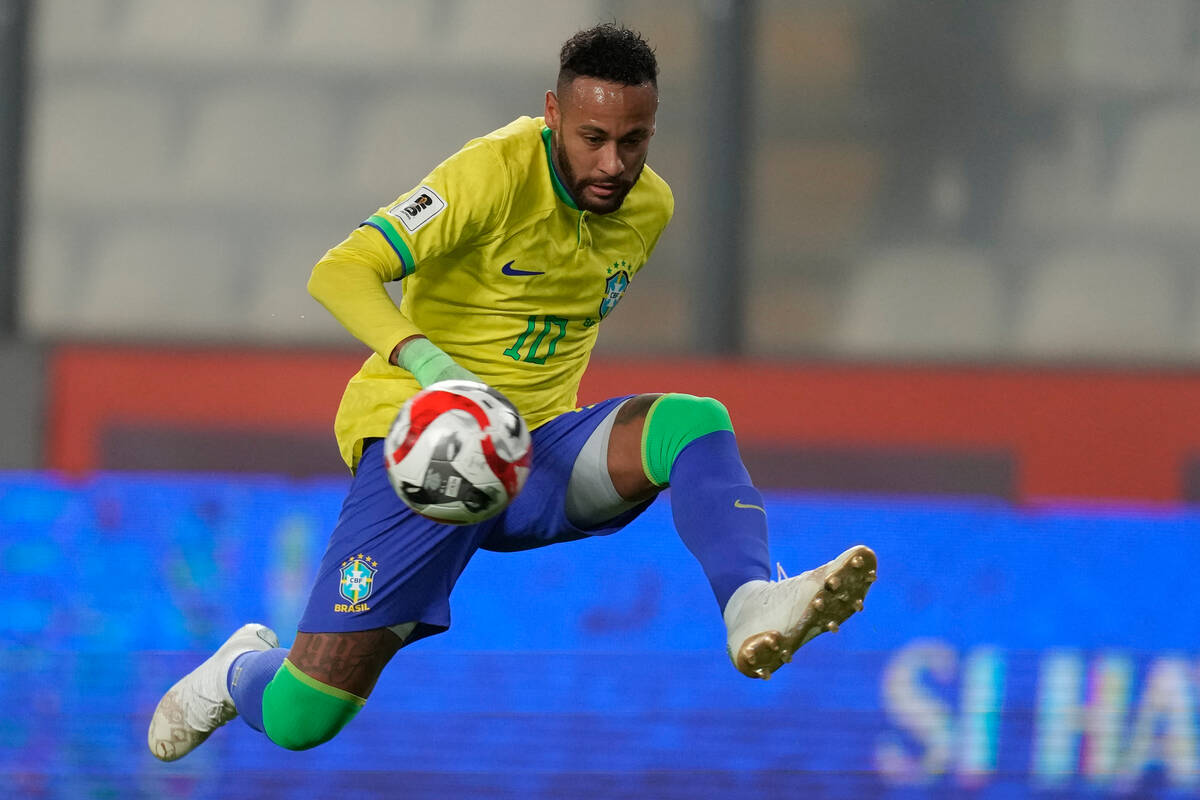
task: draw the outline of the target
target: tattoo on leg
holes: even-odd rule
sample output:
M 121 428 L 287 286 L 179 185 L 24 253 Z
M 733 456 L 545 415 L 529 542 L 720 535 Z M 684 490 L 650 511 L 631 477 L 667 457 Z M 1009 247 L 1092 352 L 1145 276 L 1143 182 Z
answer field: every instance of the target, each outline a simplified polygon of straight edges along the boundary
M 640 430 L 641 422 L 650 408 L 662 394 L 642 394 L 634 397 L 626 402 L 618 409 L 617 416 L 614 422 L 615 425 L 626 425 L 636 422 Z
M 400 638 L 386 627 L 372 630 L 347 633 L 298 633 L 288 657 L 292 664 L 315 680 L 365 698 L 374 687 L 382 670 L 402 644 Z

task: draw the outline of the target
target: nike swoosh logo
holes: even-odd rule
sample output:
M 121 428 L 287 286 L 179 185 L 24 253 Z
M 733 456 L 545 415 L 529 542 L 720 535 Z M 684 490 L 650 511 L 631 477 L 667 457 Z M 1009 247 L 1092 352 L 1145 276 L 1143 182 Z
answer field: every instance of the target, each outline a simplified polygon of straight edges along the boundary
M 752 504 L 748 504 L 744 503 L 739 499 L 734 501 L 734 507 L 742 509 L 755 509 L 760 511 L 766 515 L 765 509 L 761 506 Z
M 521 276 L 535 276 L 545 274 L 541 271 L 529 271 L 515 268 L 511 266 L 515 261 L 515 259 L 505 264 L 501 269 L 502 275 L 518 277 Z

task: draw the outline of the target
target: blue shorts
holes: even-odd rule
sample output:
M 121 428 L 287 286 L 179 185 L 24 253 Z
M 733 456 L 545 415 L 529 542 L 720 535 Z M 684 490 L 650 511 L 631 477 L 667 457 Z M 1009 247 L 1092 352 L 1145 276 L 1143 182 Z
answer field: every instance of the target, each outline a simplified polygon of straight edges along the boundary
M 565 496 L 574 461 L 590 435 L 612 410 L 629 397 L 619 397 L 569 412 L 542 425 L 532 433 L 533 455 L 530 475 L 521 493 L 502 514 L 470 527 L 444 525 L 417 515 L 399 499 L 387 480 L 380 438 L 368 441 L 318 572 L 299 630 L 308 633 L 350 632 L 418 622 L 407 643 L 446 630 L 450 624 L 449 594 L 475 550 L 517 551 L 614 532 L 625 526 L 650 505 L 650 500 L 595 529 L 581 530 L 565 517 Z

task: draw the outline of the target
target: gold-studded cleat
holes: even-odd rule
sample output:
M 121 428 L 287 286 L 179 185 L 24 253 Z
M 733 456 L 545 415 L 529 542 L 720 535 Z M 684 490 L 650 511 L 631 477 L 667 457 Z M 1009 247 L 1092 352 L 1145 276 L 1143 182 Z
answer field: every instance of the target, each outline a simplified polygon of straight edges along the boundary
M 729 655 L 735 667 L 747 677 L 767 679 L 784 664 L 790 662 L 796 650 L 821 633 L 838 631 L 841 624 L 853 614 L 863 609 L 864 599 L 877 574 L 877 560 L 874 552 L 866 546 L 856 545 L 820 567 L 789 578 L 780 567 L 778 581 L 751 581 L 738 588 L 728 602 L 724 611 Z

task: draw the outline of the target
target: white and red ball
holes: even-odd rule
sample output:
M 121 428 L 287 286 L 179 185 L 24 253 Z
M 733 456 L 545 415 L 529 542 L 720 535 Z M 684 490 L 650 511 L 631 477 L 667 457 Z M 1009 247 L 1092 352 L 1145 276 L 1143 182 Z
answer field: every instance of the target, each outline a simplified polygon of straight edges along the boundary
M 529 429 L 521 416 L 507 399 L 486 385 L 470 381 L 454 380 L 437 382 L 418 392 L 403 405 L 384 441 L 388 480 L 402 501 L 419 514 L 439 522 L 460 525 L 480 522 L 501 512 L 519 494 L 529 474 L 532 450 Z

